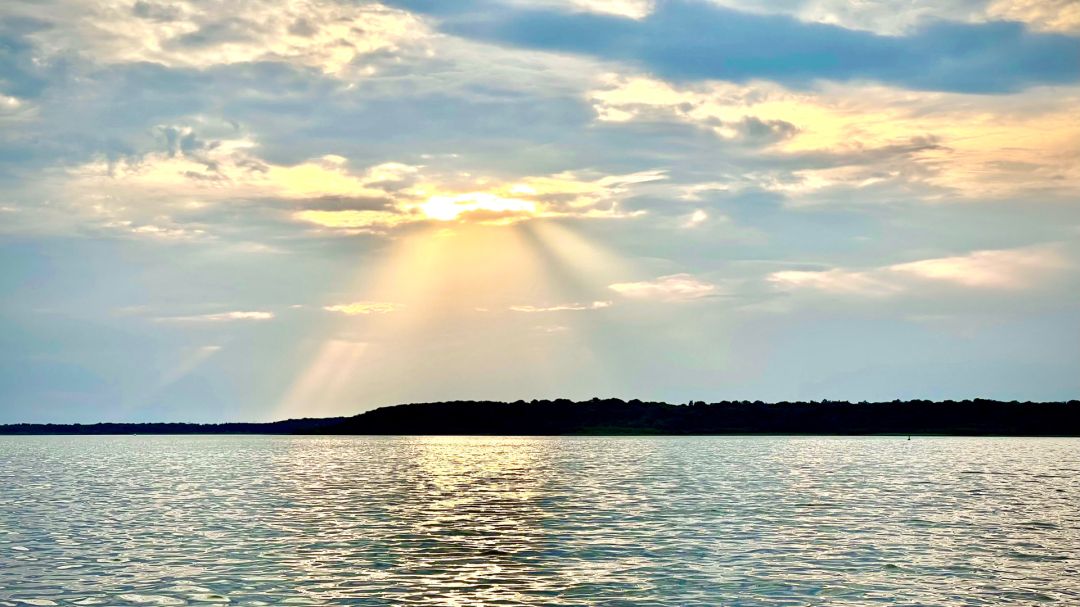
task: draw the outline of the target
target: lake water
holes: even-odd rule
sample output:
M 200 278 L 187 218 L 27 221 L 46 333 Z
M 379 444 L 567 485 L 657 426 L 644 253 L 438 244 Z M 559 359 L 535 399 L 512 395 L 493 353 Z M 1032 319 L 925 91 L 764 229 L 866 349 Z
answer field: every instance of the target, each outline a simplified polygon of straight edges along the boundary
M 919 605 L 1080 604 L 1080 440 L 1003 438 L 669 437 L 418 437 L 101 436 L 95 437 L 0 437 L 0 604 L 58 605 L 307 604 L 394 605 Z

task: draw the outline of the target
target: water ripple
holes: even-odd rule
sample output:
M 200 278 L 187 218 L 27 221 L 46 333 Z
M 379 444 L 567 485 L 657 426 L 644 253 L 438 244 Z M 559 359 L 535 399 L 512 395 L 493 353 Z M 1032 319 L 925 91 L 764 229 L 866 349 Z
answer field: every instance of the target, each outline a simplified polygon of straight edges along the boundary
M 306 437 L 0 437 L 0 605 L 561 605 L 980 605 L 1050 603 L 1080 604 L 1080 572 L 1075 554 L 1080 546 L 1080 440 L 1066 439 L 698 437 L 690 438 Z

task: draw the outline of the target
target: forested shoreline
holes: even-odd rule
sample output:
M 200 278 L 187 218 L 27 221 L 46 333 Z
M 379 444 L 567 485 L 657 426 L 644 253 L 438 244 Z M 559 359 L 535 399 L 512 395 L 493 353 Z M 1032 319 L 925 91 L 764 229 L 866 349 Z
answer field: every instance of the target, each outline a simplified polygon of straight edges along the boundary
M 983 400 L 858 402 L 830 401 L 765 403 L 758 401 L 693 402 L 684 404 L 598 399 L 576 402 L 562 399 L 507 402 L 465 401 L 407 404 L 383 407 L 349 417 L 291 419 L 264 423 L 145 423 L 107 422 L 91 424 L 45 424 L 29 423 L 0 425 L 0 435 L 54 434 L 65 435 L 96 434 L 288 434 L 539 435 L 654 435 L 767 434 L 861 435 L 896 434 L 1055 436 L 1080 436 L 1080 401 L 1028 402 Z

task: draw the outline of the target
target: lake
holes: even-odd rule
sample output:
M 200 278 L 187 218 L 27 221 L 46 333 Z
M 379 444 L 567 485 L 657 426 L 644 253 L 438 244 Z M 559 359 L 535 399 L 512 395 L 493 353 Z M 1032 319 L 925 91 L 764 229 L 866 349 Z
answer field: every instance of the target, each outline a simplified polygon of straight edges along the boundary
M 1080 602 L 1080 439 L 899 437 L 528 437 L 0 436 L 0 605 L 346 604 L 351 605 L 982 605 Z

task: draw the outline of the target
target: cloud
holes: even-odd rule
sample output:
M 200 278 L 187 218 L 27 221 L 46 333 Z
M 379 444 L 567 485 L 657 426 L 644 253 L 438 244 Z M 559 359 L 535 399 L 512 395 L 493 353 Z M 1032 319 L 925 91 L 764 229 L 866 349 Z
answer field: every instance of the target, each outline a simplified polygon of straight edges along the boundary
M 781 290 L 811 290 L 834 294 L 845 294 L 867 296 L 885 296 L 899 291 L 903 288 L 880 276 L 878 272 L 870 271 L 857 271 L 835 268 L 821 271 L 780 271 L 769 274 L 767 280 Z
M 72 168 L 70 185 L 74 193 L 108 189 L 111 196 L 128 193 L 140 196 L 162 196 L 185 201 L 269 197 L 296 199 L 334 197 L 379 197 L 386 193 L 372 184 L 384 179 L 384 166 L 371 167 L 366 174 L 352 174 L 346 165 L 348 159 L 335 155 L 327 155 L 292 165 L 282 165 L 266 162 L 254 154 L 255 142 L 249 138 L 215 141 L 187 151 L 172 149 L 166 152 L 155 152 L 112 159 L 103 158 Z
M 996 0 L 991 2 L 987 10 L 988 16 L 998 19 L 1020 21 L 1030 24 L 1035 30 L 1062 32 L 1075 34 L 1080 33 L 1080 4 L 1072 0 Z
M 1080 77 L 1080 39 L 1030 31 L 1022 24 L 1008 22 L 964 23 L 941 21 L 926 22 L 904 35 L 886 36 L 819 23 L 806 23 L 787 16 L 750 14 L 703 2 L 672 0 L 658 4 L 652 13 L 640 20 L 594 14 L 490 7 L 473 12 L 463 3 L 460 15 L 440 14 L 443 31 L 497 43 L 554 52 L 574 53 L 633 64 L 667 79 L 747 81 L 758 78 L 805 85 L 819 79 L 840 81 L 869 80 L 898 84 L 907 88 L 967 92 L 1009 92 L 1040 84 L 1076 82 Z
M 358 171 L 351 170 L 345 157 L 330 154 L 289 165 L 269 162 L 256 155 L 257 143 L 248 138 L 201 141 L 187 129 L 164 129 L 166 133 L 180 133 L 166 142 L 167 150 L 111 158 L 101 157 L 67 169 L 65 178 L 51 187 L 58 187 L 67 212 L 52 219 L 61 229 L 72 224 L 78 229 L 91 228 L 123 232 L 135 236 L 177 240 L 214 237 L 222 220 L 245 213 L 251 221 L 263 221 L 266 216 L 332 227 L 385 229 L 409 221 L 408 210 L 395 207 L 393 196 L 398 183 L 416 169 L 399 163 L 383 163 Z
M 990 289 L 1020 289 L 1030 286 L 1048 273 L 1065 268 L 1067 264 L 1057 247 L 1034 247 L 1021 249 L 976 251 L 967 255 L 924 260 L 894 265 L 887 268 L 892 272 L 909 275 L 922 279 L 951 283 L 966 287 Z
M 652 281 L 620 283 L 610 284 L 609 288 L 626 297 L 637 299 L 646 299 L 670 302 L 690 301 L 715 295 L 717 291 L 716 285 L 702 281 L 689 274 L 681 273 L 659 277 Z
M 600 121 L 617 124 L 674 122 L 691 125 L 717 137 L 759 150 L 761 155 L 734 170 L 710 176 L 710 181 L 685 187 L 683 198 L 697 200 L 702 192 L 757 188 L 778 192 L 807 204 L 856 196 L 869 200 L 910 199 L 915 194 L 926 200 L 982 200 L 1026 195 L 1072 199 L 1080 193 L 1080 154 L 1076 153 L 1080 130 L 1080 88 L 1037 89 L 1024 96 L 980 97 L 951 93 L 914 92 L 884 86 L 827 84 L 810 91 L 793 90 L 773 82 L 719 83 L 682 86 L 642 76 L 609 75 L 588 95 Z M 753 137 L 731 126 L 751 123 L 788 125 L 781 136 Z M 738 161 L 738 155 L 729 151 L 731 161 Z
M 623 218 L 642 214 L 621 209 L 619 201 L 636 191 L 667 178 L 663 171 L 643 171 L 615 175 L 586 170 L 502 179 L 462 171 L 444 172 L 417 165 L 390 161 L 355 170 L 347 157 L 329 154 L 292 164 L 278 164 L 258 155 L 259 144 L 251 137 L 201 140 L 190 127 L 161 127 L 163 150 L 112 158 L 102 157 L 67 169 L 62 198 L 96 227 L 161 238 L 204 237 L 211 233 L 212 210 L 239 204 L 234 210 L 348 232 L 384 232 L 412 222 L 465 222 L 503 224 L 543 217 Z M 62 217 L 64 223 L 74 220 L 71 214 Z
M 602 77 L 600 86 L 587 94 L 599 121 L 615 123 L 638 121 L 672 121 L 683 122 L 697 126 L 724 140 L 760 146 L 772 145 L 794 137 L 799 133 L 799 128 L 788 120 L 797 117 L 805 121 L 807 115 L 790 112 L 783 118 L 766 116 L 759 105 L 785 94 L 789 99 L 796 96 L 779 85 L 757 82 L 747 85 L 731 83 L 713 83 L 689 87 L 679 87 L 672 83 L 643 76 L 631 76 L 609 73 Z
M 375 314 L 383 314 L 395 311 L 401 307 L 398 303 L 362 301 L 343 304 L 338 304 L 326 306 L 323 309 L 327 311 L 351 316 Z
M 371 65 L 364 65 L 365 58 L 414 50 L 421 53 L 423 40 L 430 35 L 423 23 L 409 13 L 373 3 L 357 4 L 330 2 L 272 2 L 265 0 L 213 0 L 191 3 L 110 0 L 102 3 L 46 2 L 41 8 L 22 7 L 29 16 L 45 18 L 66 15 L 33 35 L 52 56 L 76 53 L 97 63 L 154 63 L 171 67 L 205 68 L 216 65 L 259 62 L 280 62 L 315 68 L 329 75 L 349 76 L 371 72 Z
M 949 2 L 921 3 L 908 0 L 877 0 L 873 2 L 852 2 L 848 0 L 802 0 L 795 2 L 787 0 L 706 0 L 714 4 L 742 12 L 764 15 L 783 15 L 796 18 L 802 22 L 836 25 L 849 29 L 863 30 L 894 36 L 908 33 L 927 21 L 939 20 L 978 23 L 996 20 L 1019 21 L 1038 31 L 1077 32 L 1080 28 L 1080 7 L 1072 0 L 965 0 Z M 524 6 L 550 6 L 554 8 L 573 9 L 614 14 L 640 19 L 650 14 L 657 3 L 631 0 L 597 2 L 593 0 L 525 0 L 514 3 Z
M 366 230 L 379 231 L 415 221 L 415 218 L 392 211 L 352 210 L 333 211 L 319 210 L 307 210 L 296 212 L 291 216 L 297 220 L 317 225 L 324 228 L 348 230 Z
M 619 201 L 642 184 L 665 179 L 663 172 L 646 171 L 627 175 L 598 175 L 586 172 L 566 172 L 545 176 L 527 176 L 503 182 L 471 175 L 443 175 L 422 173 L 417 183 L 411 187 L 383 194 L 393 201 L 390 210 L 306 210 L 293 214 L 296 219 L 316 224 L 326 228 L 363 229 L 370 228 L 390 228 L 404 224 L 424 221 L 505 224 L 539 218 L 573 217 L 614 219 L 636 216 L 642 213 L 621 210 Z
M 997 20 L 1020 21 L 1037 31 L 1076 32 L 1080 27 L 1080 7 L 1072 0 L 966 0 L 947 2 L 924 3 L 907 0 L 877 0 L 873 2 L 852 2 L 848 0 L 803 0 L 796 2 L 781 0 L 708 0 L 714 3 L 737 10 L 761 14 L 776 14 L 792 16 L 802 21 L 836 25 L 851 29 L 865 30 L 888 35 L 901 35 L 916 30 L 921 24 L 936 20 L 982 23 Z
M 261 321 L 273 319 L 275 317 L 274 313 L 266 311 L 231 311 L 198 315 L 157 317 L 153 320 L 159 322 L 204 323 L 214 323 L 240 321 Z
M 612 301 L 595 301 L 590 303 L 572 303 L 547 306 L 519 305 L 510 306 L 508 309 L 515 312 L 532 313 L 561 312 L 559 311 L 577 311 L 596 310 L 611 307 Z
M 701 209 L 697 209 L 685 217 L 682 224 L 682 227 L 687 228 L 694 228 L 699 226 L 706 222 L 709 218 L 708 213 Z
M 42 61 L 29 38 L 49 29 L 49 23 L 33 18 L 9 17 L 0 21 L 0 47 L 3 51 L 0 55 L 0 92 L 6 100 L 4 110 L 11 111 L 16 104 L 21 104 L 21 99 L 34 99 L 42 95 L 49 84 L 49 77 L 55 74 L 49 62 Z
M 613 15 L 633 19 L 642 19 L 652 11 L 656 0 L 507 0 L 508 4 L 524 8 L 544 7 L 569 12 L 583 12 Z
M 985 290 L 1021 290 L 1031 288 L 1069 266 L 1058 245 L 1044 245 L 1013 249 L 976 251 L 965 255 L 927 259 L 862 270 L 838 268 L 816 271 L 793 270 L 773 272 L 766 279 L 778 289 L 790 291 L 810 290 L 831 294 L 882 297 L 909 292 L 918 292 L 933 283 L 962 288 Z
M 109 230 L 128 234 L 132 236 L 148 238 L 165 241 L 188 241 L 207 237 L 206 230 L 196 227 L 186 227 L 166 226 L 147 223 L 140 224 L 129 220 L 106 221 L 100 226 Z

